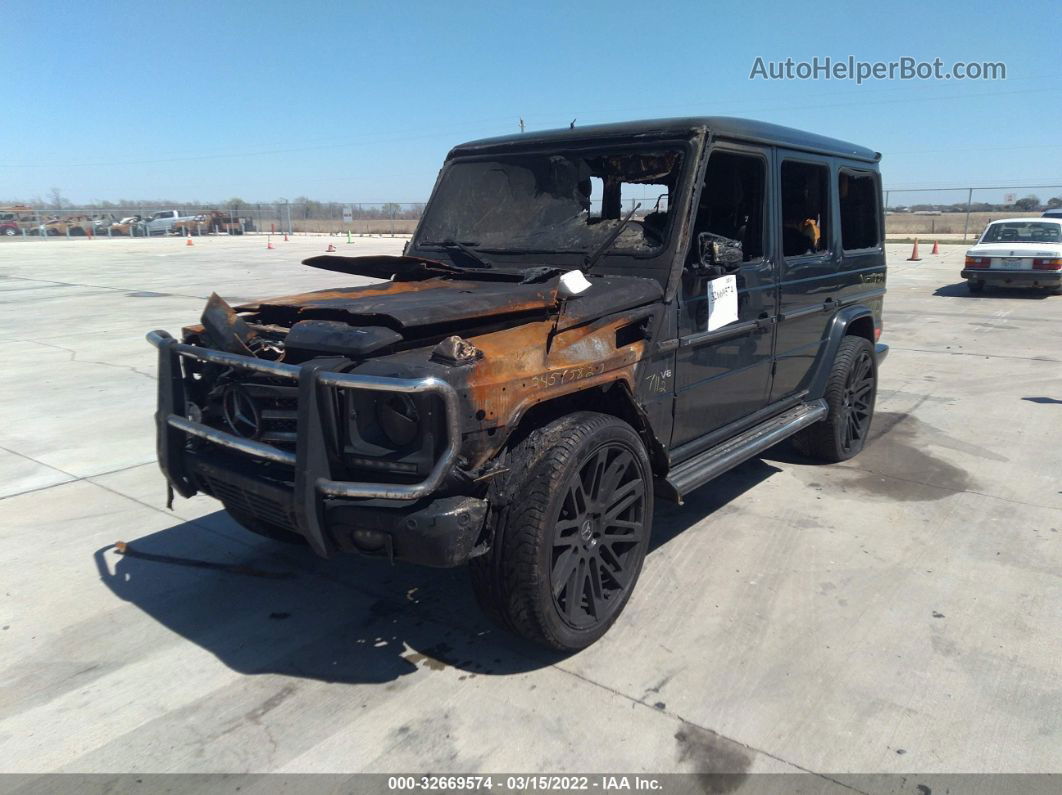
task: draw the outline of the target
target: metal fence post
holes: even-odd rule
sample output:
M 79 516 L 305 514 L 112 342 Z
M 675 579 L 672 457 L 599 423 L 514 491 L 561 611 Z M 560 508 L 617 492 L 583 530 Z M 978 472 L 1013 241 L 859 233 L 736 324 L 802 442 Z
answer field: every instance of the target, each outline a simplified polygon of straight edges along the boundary
M 965 243 L 967 239 L 969 220 L 971 210 L 972 196 L 973 188 L 968 188 L 968 199 L 966 205 L 966 210 L 964 223 L 963 242 Z

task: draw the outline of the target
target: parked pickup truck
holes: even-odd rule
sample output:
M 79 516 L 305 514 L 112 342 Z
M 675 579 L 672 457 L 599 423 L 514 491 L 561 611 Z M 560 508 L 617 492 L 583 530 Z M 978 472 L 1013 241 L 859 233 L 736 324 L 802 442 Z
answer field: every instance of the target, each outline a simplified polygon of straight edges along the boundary
M 175 234 L 188 235 L 200 235 L 213 233 L 235 235 L 242 235 L 244 231 L 245 221 L 229 213 L 213 210 L 193 216 L 177 219 L 174 224 L 172 230 Z
M 194 215 L 183 215 L 177 210 L 164 210 L 152 214 L 145 220 L 140 223 L 140 234 L 153 235 L 159 235 L 173 232 L 176 224 L 180 222 L 194 223 Z
M 273 538 L 303 541 L 324 557 L 342 551 L 436 566 L 468 565 L 479 603 L 504 625 L 539 644 L 571 652 L 603 636 L 631 596 L 649 546 L 655 499 L 675 500 L 789 437 L 804 454 L 826 462 L 849 460 L 868 442 L 884 345 L 880 343 L 886 274 L 878 153 L 860 146 L 771 124 L 717 117 L 634 122 L 510 136 L 464 143 L 451 151 L 404 256 L 315 256 L 303 264 L 345 275 L 333 289 L 230 306 L 216 294 L 178 340 L 162 330 L 147 335 L 158 350 L 157 456 L 172 493 L 213 495 L 247 529 Z

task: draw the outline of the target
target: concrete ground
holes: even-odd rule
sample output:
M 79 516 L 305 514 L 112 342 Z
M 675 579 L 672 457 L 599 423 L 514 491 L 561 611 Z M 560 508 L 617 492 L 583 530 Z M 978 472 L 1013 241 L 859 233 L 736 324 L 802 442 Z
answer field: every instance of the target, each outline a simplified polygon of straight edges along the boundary
M 0 621 L 0 770 L 9 772 L 686 771 L 807 771 L 839 777 L 860 772 L 1062 772 L 1062 532 L 1062 355 L 1058 346 L 1062 297 L 996 292 L 971 298 L 960 283 L 961 247 L 909 264 L 907 246 L 892 246 L 884 338 L 893 350 L 882 372 L 874 441 L 856 461 L 834 466 L 808 465 L 783 445 L 702 489 L 684 508 L 659 504 L 654 543 L 636 592 L 618 624 L 594 647 L 566 659 L 543 654 L 493 628 L 477 611 L 463 570 L 428 570 L 345 557 L 328 561 L 244 532 L 208 498 L 178 499 L 169 513 L 154 455 L 155 360 L 143 332 L 195 321 L 212 289 L 233 302 L 356 281 L 298 265 L 300 258 L 323 251 L 328 238 L 301 238 L 267 251 L 264 239 L 201 239 L 190 249 L 177 239 L 0 242 L 0 570 L 4 571 Z M 116 554 L 119 538 L 143 553 L 242 566 L 287 576 L 271 578 Z M 337 240 L 341 253 L 399 252 L 401 239 Z

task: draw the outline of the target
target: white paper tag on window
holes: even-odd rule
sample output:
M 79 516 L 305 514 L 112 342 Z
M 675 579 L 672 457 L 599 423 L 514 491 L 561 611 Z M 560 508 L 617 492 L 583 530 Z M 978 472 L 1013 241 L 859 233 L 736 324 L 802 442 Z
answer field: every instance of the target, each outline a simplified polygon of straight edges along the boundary
M 709 281 L 707 285 L 708 315 L 707 331 L 713 331 L 738 320 L 737 281 L 735 275 L 729 275 Z

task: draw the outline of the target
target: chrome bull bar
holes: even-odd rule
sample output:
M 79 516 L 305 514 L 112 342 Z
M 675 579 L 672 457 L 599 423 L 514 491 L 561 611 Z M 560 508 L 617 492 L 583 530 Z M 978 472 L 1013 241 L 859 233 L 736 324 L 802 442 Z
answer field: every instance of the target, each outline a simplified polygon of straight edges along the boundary
M 160 467 L 172 487 L 183 496 L 190 497 L 198 490 L 186 472 L 183 459 L 184 435 L 192 435 L 251 457 L 293 467 L 295 474 L 295 513 L 300 529 L 320 555 L 331 554 L 333 545 L 324 532 L 322 497 L 371 498 L 414 500 L 429 496 L 441 485 L 458 456 L 460 444 L 459 400 L 455 388 L 435 376 L 407 379 L 340 373 L 324 369 L 313 361 L 300 366 L 254 358 L 182 343 L 163 330 L 148 332 L 147 340 L 159 350 L 157 428 L 157 448 Z M 424 480 L 414 484 L 392 484 L 333 480 L 331 474 L 323 423 L 331 407 L 324 404 L 319 386 L 396 393 L 436 393 L 442 400 L 446 414 L 447 445 Z M 188 419 L 185 415 L 184 385 L 179 356 L 291 380 L 299 384 L 296 453 L 239 436 Z

